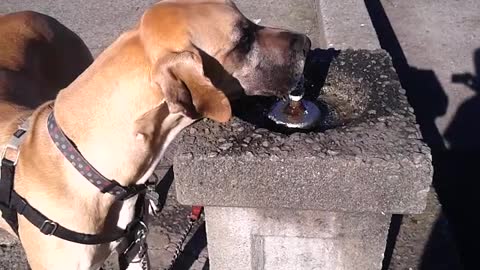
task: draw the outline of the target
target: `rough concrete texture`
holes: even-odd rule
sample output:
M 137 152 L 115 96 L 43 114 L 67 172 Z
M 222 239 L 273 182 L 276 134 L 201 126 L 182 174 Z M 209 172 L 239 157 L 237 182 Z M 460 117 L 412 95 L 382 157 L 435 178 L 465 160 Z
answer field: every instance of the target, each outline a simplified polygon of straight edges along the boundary
M 226 125 L 219 125 L 209 121 L 201 121 L 181 134 L 182 138 L 174 162 L 178 198 L 181 203 L 211 206 L 252 207 L 310 209 L 329 211 L 407 213 L 419 213 L 424 210 L 432 175 L 430 151 L 422 142 L 412 113 L 390 63 L 390 58 L 382 51 L 371 52 L 347 50 L 339 54 L 331 63 L 325 87 L 338 94 L 325 101 L 338 108 L 357 104 L 360 109 L 351 111 L 342 121 L 346 119 L 343 125 L 321 132 L 284 134 L 257 127 L 249 122 L 235 118 Z M 341 100 L 349 95 L 363 95 L 360 99 L 354 98 Z M 320 92 L 320 100 L 324 93 Z M 256 114 L 256 119 L 262 116 Z
M 372 24 L 368 13 L 363 1 L 353 0 L 334 1 L 328 0 L 315 0 L 317 5 L 317 9 L 322 27 L 322 36 L 325 43 L 319 45 L 323 48 L 348 49 L 346 48 L 359 49 L 366 49 L 371 50 L 380 49 L 380 45 L 378 41 L 377 36 Z
M 211 269 L 234 270 L 258 269 L 263 270 L 320 269 L 325 270 L 351 270 L 380 269 L 388 227 L 391 216 L 379 214 L 347 214 L 312 211 L 301 211 L 285 209 L 265 209 L 218 207 L 206 207 L 206 216 Z

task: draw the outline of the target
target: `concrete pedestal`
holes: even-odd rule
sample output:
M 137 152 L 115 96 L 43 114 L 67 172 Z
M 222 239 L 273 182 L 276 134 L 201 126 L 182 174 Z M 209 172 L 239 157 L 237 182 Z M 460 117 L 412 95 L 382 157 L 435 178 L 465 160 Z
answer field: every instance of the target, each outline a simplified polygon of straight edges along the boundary
M 302 211 L 283 209 L 265 209 L 222 207 L 206 207 L 207 229 L 211 269 L 236 270 L 265 270 L 269 269 L 276 270 L 310 269 L 317 270 L 353 270 L 380 269 L 390 220 L 390 215 L 361 213 L 353 214 L 313 211 Z

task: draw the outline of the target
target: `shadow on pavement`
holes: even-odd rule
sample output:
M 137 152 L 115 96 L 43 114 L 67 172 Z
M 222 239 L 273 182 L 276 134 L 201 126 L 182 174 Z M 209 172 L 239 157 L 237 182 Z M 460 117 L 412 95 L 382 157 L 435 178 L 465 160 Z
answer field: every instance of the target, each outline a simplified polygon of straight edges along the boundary
M 461 254 L 462 262 L 465 266 L 469 265 L 469 255 L 477 249 L 469 250 L 468 235 L 471 240 L 476 231 L 471 222 L 474 214 L 478 212 L 473 210 L 479 205 L 476 201 L 472 201 L 475 190 L 475 180 L 474 176 L 468 177 L 469 173 L 475 172 L 471 166 L 475 163 L 480 166 L 479 162 L 472 162 L 479 156 L 473 150 L 472 153 L 459 152 L 454 145 L 461 142 L 470 143 L 467 138 L 478 143 L 480 132 L 470 133 L 479 129 L 478 123 L 473 120 L 480 115 L 480 97 L 473 100 L 467 101 L 468 108 L 461 107 L 445 136 L 451 147 L 448 151 L 435 122 L 436 118 L 445 114 L 448 106 L 448 98 L 433 70 L 423 70 L 410 66 L 381 3 L 380 0 L 364 0 L 378 37 L 382 48 L 389 52 L 403 88 L 406 90 L 408 99 L 415 112 L 416 118 L 424 139 L 432 151 L 434 171 L 433 183 L 444 212 L 448 219 L 448 223 L 440 216 L 434 224 L 428 241 L 423 250 L 421 261 L 417 265 L 418 269 L 427 270 L 449 269 L 454 270 L 463 268 L 459 264 L 457 251 Z M 392 219 L 383 266 L 384 270 L 389 269 L 395 247 L 397 236 L 401 227 L 402 218 L 395 214 Z M 455 237 L 456 245 L 447 237 L 451 230 Z M 468 78 L 464 76 L 454 77 L 458 80 Z M 439 269 L 440 265 L 449 267 Z
M 177 260 L 175 265 L 172 270 L 182 270 L 189 269 L 193 264 L 199 257 L 201 252 L 207 245 L 206 233 L 205 222 L 199 226 L 199 227 L 195 232 L 184 248 L 183 252 L 180 255 Z M 209 269 L 207 262 L 203 269 Z
M 441 200 L 443 208 L 458 244 L 460 255 L 466 269 L 478 269 L 478 252 L 480 223 L 476 215 L 480 209 L 480 199 L 478 192 L 480 185 L 480 124 L 479 120 L 480 112 L 480 48 L 474 52 L 474 63 L 476 71 L 476 77 L 472 74 L 452 74 L 452 82 L 465 84 L 476 94 L 463 103 L 458 109 L 455 116 L 446 130 L 444 136 L 449 145 L 448 149 L 438 154 L 436 161 L 436 168 L 434 185 Z

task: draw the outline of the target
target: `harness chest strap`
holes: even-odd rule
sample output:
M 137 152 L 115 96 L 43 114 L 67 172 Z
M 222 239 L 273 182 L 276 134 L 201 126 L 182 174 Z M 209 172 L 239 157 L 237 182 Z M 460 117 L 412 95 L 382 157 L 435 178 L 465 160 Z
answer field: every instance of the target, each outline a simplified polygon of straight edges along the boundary
M 65 240 L 78 243 L 93 245 L 111 242 L 127 236 L 131 235 L 140 230 L 146 230 L 146 227 L 142 220 L 144 213 L 145 188 L 128 188 L 122 186 L 115 182 L 107 187 L 106 192 L 113 190 L 122 192 L 116 195 L 116 200 L 123 200 L 131 197 L 136 194 L 140 194 L 137 202 L 135 219 L 129 224 L 125 230 L 119 228 L 115 231 L 107 234 L 86 234 L 73 231 L 68 229 L 49 219 L 44 215 L 33 207 L 13 189 L 14 185 L 15 166 L 18 160 L 20 146 L 29 127 L 28 119 L 20 126 L 2 152 L 1 161 L 0 188 L 0 208 L 2 211 L 2 216 L 18 235 L 18 224 L 17 213 L 22 215 L 41 231 L 43 234 L 56 236 Z M 13 161 L 5 156 L 11 154 L 14 156 Z M 115 189 L 118 186 L 124 189 Z

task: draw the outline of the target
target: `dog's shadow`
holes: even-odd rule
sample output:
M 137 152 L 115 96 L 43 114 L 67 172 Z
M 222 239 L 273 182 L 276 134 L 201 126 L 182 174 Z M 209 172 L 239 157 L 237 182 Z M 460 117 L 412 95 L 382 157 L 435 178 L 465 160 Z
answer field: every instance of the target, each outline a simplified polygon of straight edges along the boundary
M 174 177 L 174 175 L 173 166 L 170 166 L 170 167 L 162 178 L 159 182 L 155 188 L 155 192 L 157 192 L 159 196 L 159 199 L 158 206 L 160 212 L 164 207 L 166 203 L 168 197 L 168 193 L 171 192 L 171 187 L 173 183 Z

